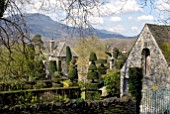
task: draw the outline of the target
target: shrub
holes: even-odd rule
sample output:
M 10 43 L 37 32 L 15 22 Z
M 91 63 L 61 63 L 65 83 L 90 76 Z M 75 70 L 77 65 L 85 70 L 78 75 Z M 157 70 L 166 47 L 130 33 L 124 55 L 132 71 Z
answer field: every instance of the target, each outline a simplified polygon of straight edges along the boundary
M 108 71 L 108 73 L 104 75 L 102 75 L 102 77 L 105 81 L 106 88 L 109 96 L 115 96 L 119 97 L 120 91 L 120 71 L 118 70 L 112 70 Z
M 101 91 L 99 90 L 97 91 L 86 91 L 85 96 L 86 94 L 85 99 L 88 100 L 99 100 L 101 97 Z
M 55 98 L 55 97 L 54 93 L 50 92 L 45 92 L 42 96 L 43 102 L 52 102 Z
M 133 96 L 136 98 L 136 104 L 137 114 L 140 112 L 140 105 L 142 97 L 142 91 L 141 93 L 142 87 L 142 82 L 143 74 L 143 70 L 141 68 L 133 67 L 135 68 L 130 68 L 129 71 L 129 91 L 132 95 Z
M 57 71 L 56 61 L 50 61 L 50 66 L 49 71 L 50 69 L 50 74 L 52 74 L 56 71 Z
M 33 88 L 38 89 L 45 87 L 45 83 L 42 81 L 37 81 L 37 82 L 33 87 Z

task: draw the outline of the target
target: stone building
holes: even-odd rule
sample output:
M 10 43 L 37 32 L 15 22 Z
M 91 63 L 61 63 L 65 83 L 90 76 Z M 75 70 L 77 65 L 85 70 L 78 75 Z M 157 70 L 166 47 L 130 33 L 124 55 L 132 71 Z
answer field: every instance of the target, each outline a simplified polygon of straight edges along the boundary
M 170 26 L 165 25 L 145 24 L 145 25 L 134 45 L 131 50 L 127 59 L 121 70 L 121 82 L 120 88 L 121 96 L 126 93 L 128 92 L 128 77 L 129 79 L 128 72 L 129 68 L 136 67 L 137 67 L 143 68 L 143 72 L 144 76 L 143 79 L 142 91 L 148 90 L 152 90 L 155 84 L 159 89 L 170 89 Z
M 61 61 L 62 72 L 66 75 L 67 75 L 67 71 L 66 58 L 66 47 L 68 46 L 70 45 L 68 45 L 64 42 L 55 43 L 54 40 L 50 40 L 50 48 L 49 61 L 52 60 L 58 61 L 57 62 L 57 64 L 60 59 Z M 75 58 L 77 61 L 78 57 L 78 54 L 70 47 L 72 55 L 72 58 Z

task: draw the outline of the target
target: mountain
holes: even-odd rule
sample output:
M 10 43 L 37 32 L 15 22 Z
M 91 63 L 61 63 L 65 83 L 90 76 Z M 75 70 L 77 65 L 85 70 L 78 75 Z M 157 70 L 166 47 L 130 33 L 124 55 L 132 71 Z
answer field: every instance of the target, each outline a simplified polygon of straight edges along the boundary
M 75 38 L 91 36 L 96 36 L 100 38 L 129 38 L 129 37 L 121 35 L 121 34 L 113 32 L 110 32 L 105 30 L 91 29 L 81 29 L 81 30 L 75 27 L 71 27 L 52 20 L 50 17 L 42 14 L 36 13 L 32 14 L 24 14 L 24 17 L 26 21 L 28 27 L 32 35 L 39 34 L 43 36 L 43 37 L 54 38 L 71 38 L 69 37 Z

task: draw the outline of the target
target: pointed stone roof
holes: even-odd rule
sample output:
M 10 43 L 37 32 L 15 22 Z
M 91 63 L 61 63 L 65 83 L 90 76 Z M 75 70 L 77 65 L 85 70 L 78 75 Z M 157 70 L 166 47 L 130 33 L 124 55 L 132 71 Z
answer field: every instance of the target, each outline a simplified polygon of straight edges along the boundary
M 169 65 L 170 63 L 170 25 L 162 25 L 150 24 L 146 24 L 146 25 L 149 29 L 152 35 L 155 39 L 164 56 L 168 63 Z
M 68 45 L 67 46 L 65 42 L 59 42 L 57 46 L 56 47 L 53 52 L 53 56 L 60 57 L 66 57 L 66 48 Z M 70 46 L 71 52 L 73 57 L 78 57 L 78 55 Z

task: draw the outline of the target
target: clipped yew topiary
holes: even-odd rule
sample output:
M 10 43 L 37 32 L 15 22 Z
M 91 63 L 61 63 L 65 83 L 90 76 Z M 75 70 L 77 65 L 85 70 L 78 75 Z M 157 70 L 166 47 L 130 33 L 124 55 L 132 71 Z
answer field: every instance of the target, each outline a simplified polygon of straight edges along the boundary
M 85 87 L 86 89 L 85 98 L 88 100 L 93 100 L 100 99 L 101 92 L 102 91 L 98 90 L 99 82 L 99 77 L 98 70 L 96 66 L 95 62 L 97 59 L 97 57 L 95 53 L 93 52 L 91 52 L 89 60 L 90 60 L 90 64 L 88 70 L 87 79 L 89 80 L 88 84 L 87 82 Z
M 68 78 L 74 83 L 75 82 L 76 83 L 78 79 L 78 74 L 77 70 L 76 59 L 75 61 L 74 57 L 70 63 L 69 67 Z
M 102 62 L 98 68 L 99 75 L 99 79 L 101 79 L 101 75 L 106 74 L 107 67 L 106 67 Z
M 96 53 L 95 52 L 91 52 L 90 55 L 89 61 L 96 61 L 97 59 Z
M 128 74 L 129 72 L 129 91 L 132 95 L 133 96 L 136 98 L 136 108 L 137 112 L 135 113 L 139 114 L 140 110 L 140 106 L 142 97 L 142 91 L 141 93 L 142 89 L 142 84 L 143 74 L 143 70 L 142 68 L 134 67 L 135 68 L 130 68 Z
M 87 78 L 89 80 L 93 83 L 94 82 L 99 82 L 98 71 L 94 61 L 92 61 L 88 69 L 88 73 Z

